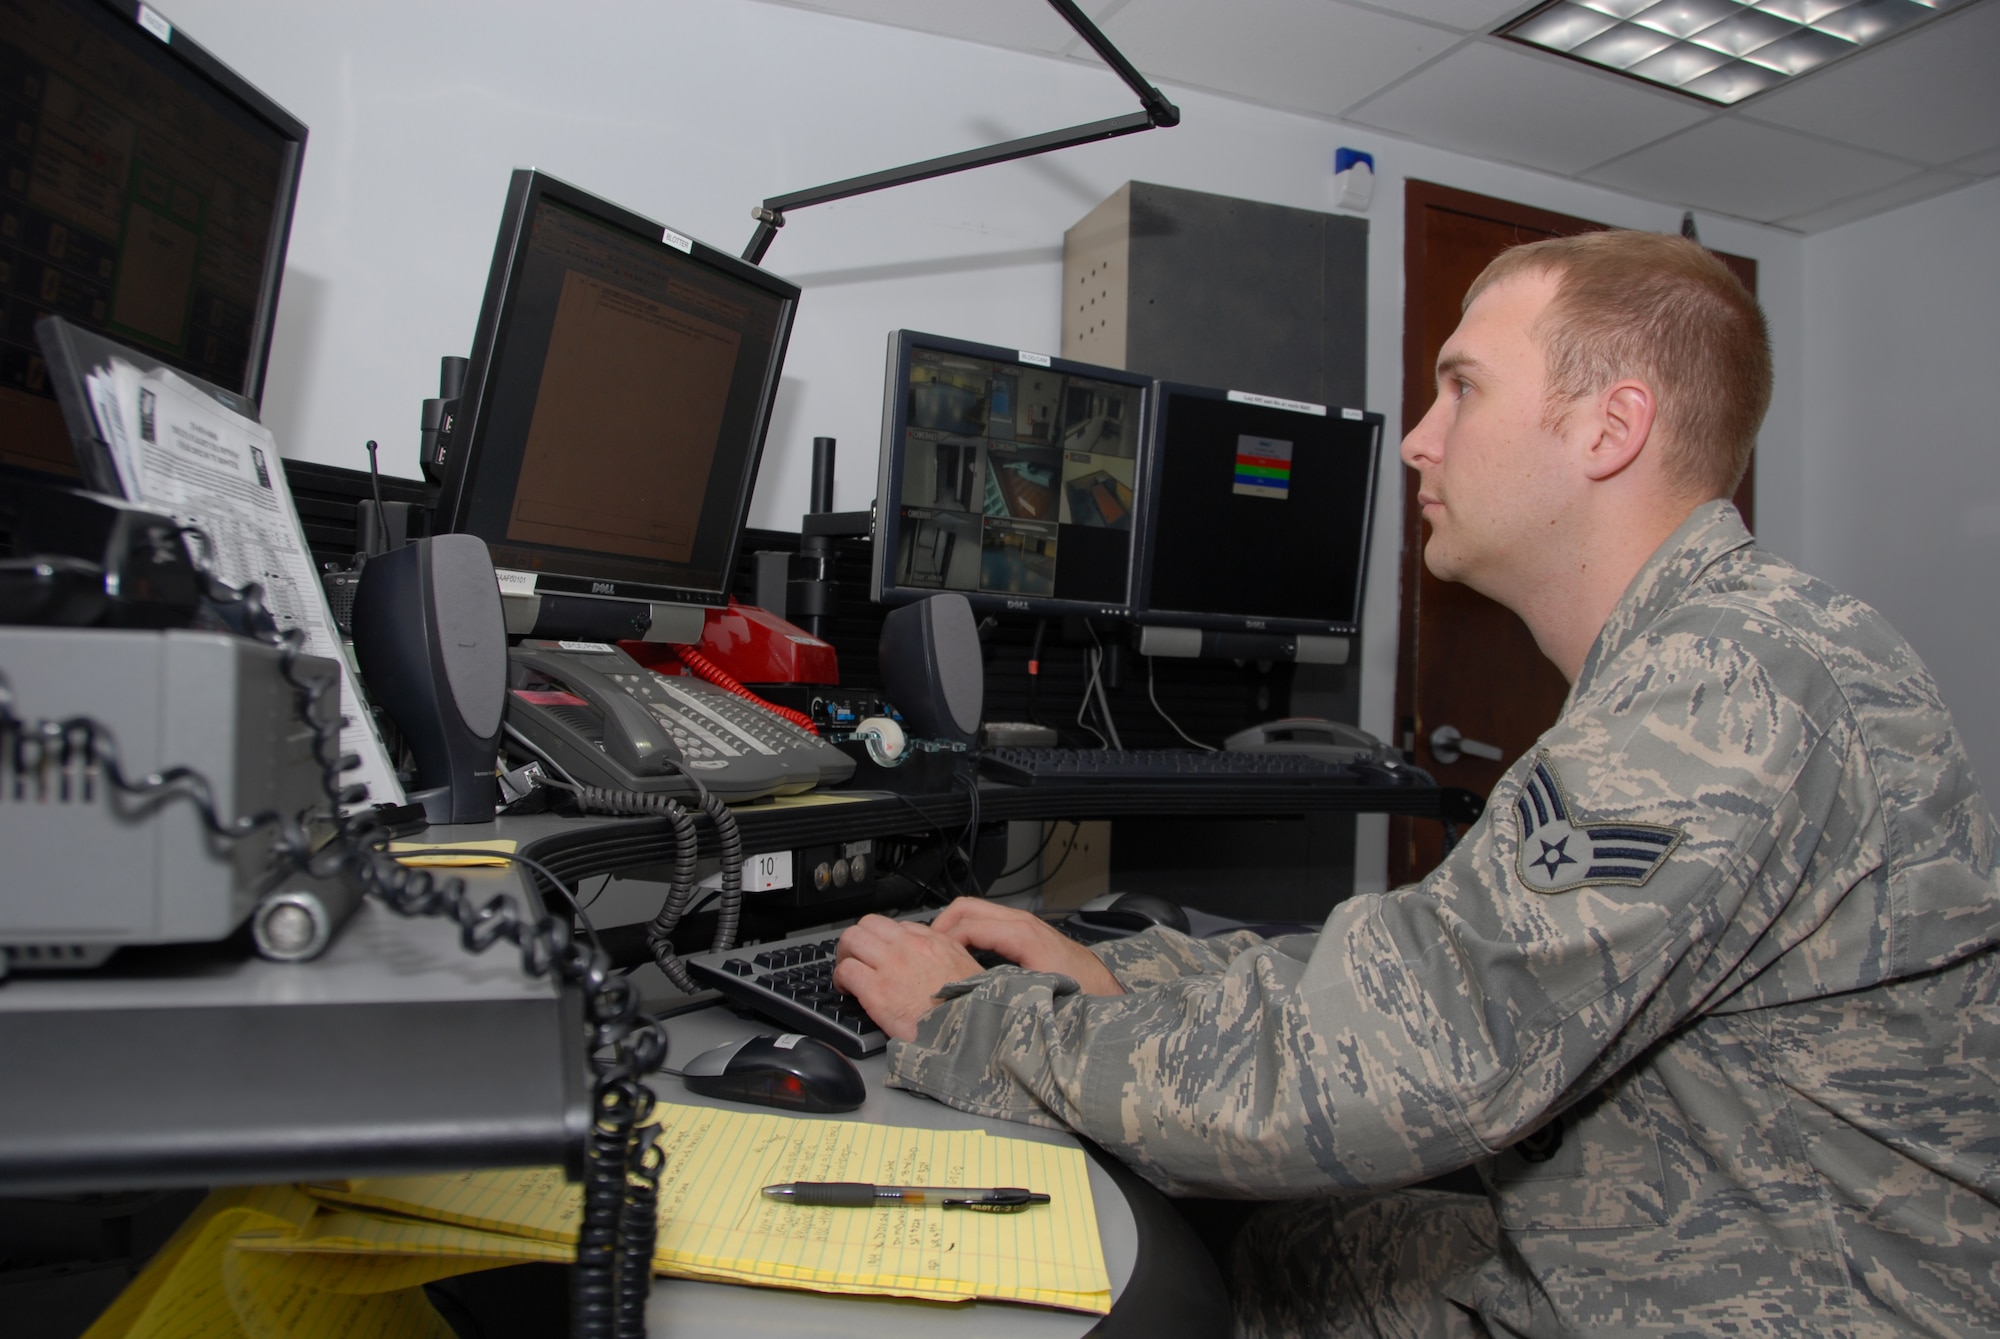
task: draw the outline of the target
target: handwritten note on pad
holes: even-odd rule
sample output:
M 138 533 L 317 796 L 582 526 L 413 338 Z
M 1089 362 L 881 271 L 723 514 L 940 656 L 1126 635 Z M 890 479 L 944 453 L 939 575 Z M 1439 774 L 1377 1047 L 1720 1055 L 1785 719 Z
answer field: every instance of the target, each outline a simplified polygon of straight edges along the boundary
M 933 1131 L 666 1104 L 658 1108 L 664 1165 L 655 1270 L 669 1275 L 825 1291 L 956 1300 L 978 1298 L 1027 1302 L 1104 1314 L 1111 1300 L 1085 1155 L 1079 1149 L 966 1131 Z M 576 1240 L 581 1192 L 551 1169 L 357 1181 L 340 1190 L 313 1189 L 320 1199 L 496 1233 L 565 1243 Z M 1052 1203 L 1009 1215 L 937 1208 L 801 1209 L 762 1197 L 762 1186 L 798 1180 L 1023 1187 L 1050 1193 Z

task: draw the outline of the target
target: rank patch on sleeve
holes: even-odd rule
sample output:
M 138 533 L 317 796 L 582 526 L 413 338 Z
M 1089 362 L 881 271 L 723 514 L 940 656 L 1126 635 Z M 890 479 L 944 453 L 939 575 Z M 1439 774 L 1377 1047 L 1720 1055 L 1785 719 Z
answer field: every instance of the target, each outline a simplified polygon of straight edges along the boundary
M 1521 830 L 1517 859 L 1518 876 L 1532 890 L 1549 895 L 1591 884 L 1644 885 L 1684 837 L 1680 829 L 1637 823 L 1584 821 L 1565 794 L 1546 753 L 1542 753 L 1530 769 L 1514 802 Z

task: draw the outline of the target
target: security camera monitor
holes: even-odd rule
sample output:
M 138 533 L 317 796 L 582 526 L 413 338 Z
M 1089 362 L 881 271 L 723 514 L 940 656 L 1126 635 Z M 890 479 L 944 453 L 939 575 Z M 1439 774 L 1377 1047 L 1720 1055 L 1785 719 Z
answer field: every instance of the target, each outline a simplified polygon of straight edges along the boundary
M 1350 635 L 1359 629 L 1383 427 L 1382 415 L 1237 391 L 1162 382 L 1156 384 L 1143 520 L 1143 561 L 1134 617 L 1142 623 L 1237 632 Z
M 513 175 L 461 398 L 442 443 L 444 476 L 439 513 L 446 529 L 480 536 L 515 589 L 654 604 L 723 605 L 771 414 L 799 292 L 796 286 L 675 231 L 540 173 L 523 169 Z
M 75 477 L 80 471 L 35 333 L 36 320 L 50 314 L 254 402 L 260 400 L 307 128 L 147 5 L 86 0 L 7 0 L 0 35 L 0 313 L 0 464 Z M 87 483 L 116 493 L 117 483 L 91 471 Z
M 942 591 L 957 591 L 982 611 L 1123 616 L 1130 607 L 1140 470 L 1149 382 L 1135 373 L 911 331 L 895 331 L 889 339 L 872 594 L 879 603 L 903 604 Z

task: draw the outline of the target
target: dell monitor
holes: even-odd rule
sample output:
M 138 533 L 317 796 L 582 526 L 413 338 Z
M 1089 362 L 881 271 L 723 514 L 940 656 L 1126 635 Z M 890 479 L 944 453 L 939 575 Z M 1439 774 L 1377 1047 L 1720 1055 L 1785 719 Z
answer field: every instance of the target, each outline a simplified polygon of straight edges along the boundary
M 441 528 L 485 539 L 505 589 L 538 597 L 538 636 L 638 637 L 667 620 L 699 631 L 702 608 L 725 604 L 800 289 L 784 280 L 540 172 L 521 170 L 513 175 L 460 401 L 441 440 L 444 481 L 438 509 Z
M 889 342 L 872 579 L 872 598 L 883 604 L 905 604 L 943 591 L 961 592 L 977 611 L 1125 617 L 1130 609 L 1149 380 L 1141 375 L 1032 353 L 909 331 L 895 331 Z
M 1250 655 L 1261 642 L 1276 659 L 1344 660 L 1347 639 L 1359 630 L 1383 426 L 1382 415 L 1237 391 L 1163 382 L 1155 384 L 1142 518 L 1142 560 L 1133 617 L 1142 625 L 1142 647 L 1164 654 Z
M 51 313 L 255 402 L 261 395 L 307 128 L 145 5 L 94 0 L 9 0 L 0 34 L 0 82 L 7 148 L 0 174 L 0 289 L 5 298 L 0 334 L 0 463 L 74 477 L 80 469 L 34 333 L 36 319 Z M 90 485 L 115 493 L 117 481 L 91 478 Z

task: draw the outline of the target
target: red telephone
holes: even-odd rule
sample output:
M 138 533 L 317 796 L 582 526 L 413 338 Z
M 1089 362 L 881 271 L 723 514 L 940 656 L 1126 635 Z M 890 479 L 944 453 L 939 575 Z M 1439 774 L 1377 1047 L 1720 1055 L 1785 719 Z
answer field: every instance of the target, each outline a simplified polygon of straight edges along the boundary
M 687 672 L 756 703 L 787 720 L 818 734 L 818 727 L 807 715 L 763 700 L 744 686 L 744 680 L 756 683 L 808 683 L 835 686 L 839 681 L 836 653 L 831 645 L 759 607 L 744 605 L 731 597 L 727 609 L 707 609 L 700 646 L 623 640 L 617 645 L 641 664 L 661 673 Z

